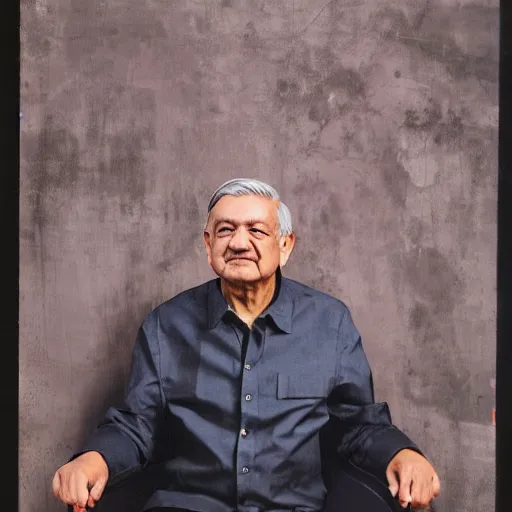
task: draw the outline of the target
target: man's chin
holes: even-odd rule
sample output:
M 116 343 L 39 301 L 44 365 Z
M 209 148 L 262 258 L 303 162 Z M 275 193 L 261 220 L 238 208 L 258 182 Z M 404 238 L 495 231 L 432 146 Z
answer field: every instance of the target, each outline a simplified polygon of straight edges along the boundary
M 239 267 L 241 268 L 225 268 L 223 272 L 217 274 L 221 277 L 221 278 L 229 282 L 239 284 L 245 283 L 248 284 L 252 284 L 262 280 L 262 277 L 259 272 L 255 271 L 255 269 L 251 269 L 245 268 Z
M 221 277 L 227 281 L 235 284 L 253 284 L 258 282 L 262 280 L 262 278 L 259 274 L 255 275 L 251 273 L 232 272 L 228 272 Z

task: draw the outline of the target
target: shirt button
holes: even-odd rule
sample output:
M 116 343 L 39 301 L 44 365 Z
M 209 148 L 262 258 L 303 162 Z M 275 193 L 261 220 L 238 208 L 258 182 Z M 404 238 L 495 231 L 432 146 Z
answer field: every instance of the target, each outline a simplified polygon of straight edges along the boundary
M 252 399 L 252 395 L 250 394 L 246 394 L 245 396 L 245 400 L 247 401 L 251 401 Z
M 245 363 L 244 368 L 249 371 L 250 370 L 252 369 L 252 365 L 250 364 L 246 364 Z
M 247 467 L 243 467 L 242 469 L 242 473 L 244 473 L 245 474 L 249 472 L 249 468 Z
M 243 427 L 240 431 L 240 435 L 243 439 L 244 438 L 248 435 L 248 431 L 244 428 Z

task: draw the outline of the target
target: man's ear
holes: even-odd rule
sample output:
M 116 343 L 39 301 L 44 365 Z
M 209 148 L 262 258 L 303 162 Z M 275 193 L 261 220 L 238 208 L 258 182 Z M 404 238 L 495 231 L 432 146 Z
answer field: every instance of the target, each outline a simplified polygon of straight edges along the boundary
M 296 237 L 293 232 L 286 235 L 281 236 L 279 244 L 280 244 L 280 266 L 283 267 L 285 266 L 292 252 L 296 242 Z
M 203 233 L 204 241 L 207 254 L 208 263 L 211 265 L 212 263 L 212 253 L 211 240 L 211 236 L 209 232 L 205 229 Z

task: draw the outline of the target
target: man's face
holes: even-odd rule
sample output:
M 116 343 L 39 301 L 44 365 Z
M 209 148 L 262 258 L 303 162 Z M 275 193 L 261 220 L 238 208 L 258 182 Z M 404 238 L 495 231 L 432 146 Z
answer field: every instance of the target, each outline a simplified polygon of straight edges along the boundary
M 293 234 L 281 237 L 279 231 L 279 225 L 277 213 L 278 201 L 255 195 L 245 195 L 243 196 L 224 196 L 219 200 L 211 211 L 204 234 L 205 241 L 209 263 L 217 275 L 229 282 L 238 283 L 254 283 L 268 279 L 274 274 L 279 266 L 285 265 L 293 248 L 295 238 Z

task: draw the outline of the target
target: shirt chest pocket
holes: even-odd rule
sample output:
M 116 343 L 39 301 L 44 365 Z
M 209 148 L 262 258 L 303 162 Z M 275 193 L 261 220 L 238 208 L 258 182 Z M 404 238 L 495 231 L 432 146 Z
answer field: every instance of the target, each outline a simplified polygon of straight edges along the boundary
M 326 398 L 330 390 L 330 380 L 326 377 L 319 374 L 306 375 L 285 373 L 279 373 L 277 383 L 277 399 L 313 399 Z

